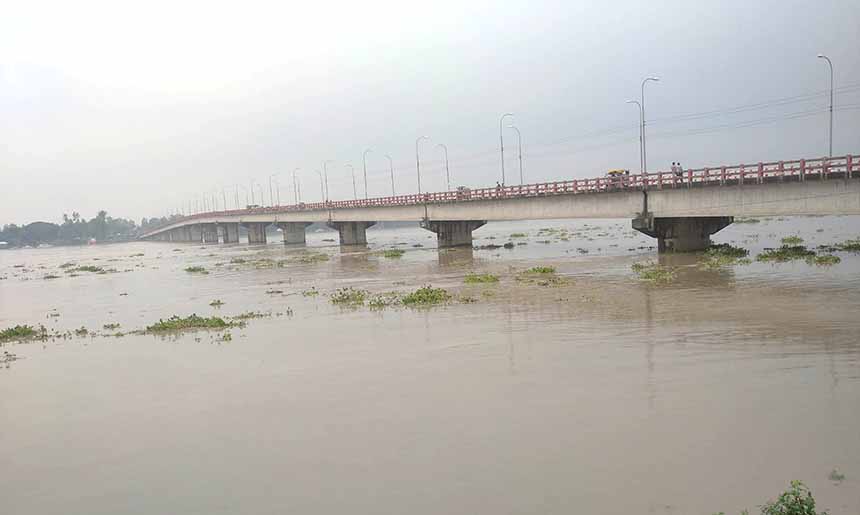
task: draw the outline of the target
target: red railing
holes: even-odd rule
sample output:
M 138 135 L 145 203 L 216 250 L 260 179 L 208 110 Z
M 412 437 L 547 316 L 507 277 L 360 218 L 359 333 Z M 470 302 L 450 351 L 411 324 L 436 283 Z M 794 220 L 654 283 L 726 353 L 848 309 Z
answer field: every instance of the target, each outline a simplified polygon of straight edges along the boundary
M 660 171 L 644 175 L 638 174 L 582 179 L 523 185 L 504 186 L 458 191 L 448 191 L 351 200 L 334 201 L 200 213 L 175 219 L 147 232 L 144 236 L 154 233 L 165 227 L 191 220 L 211 217 L 287 213 L 306 211 L 376 207 L 404 206 L 417 204 L 524 198 L 557 195 L 616 192 L 625 190 L 687 188 L 709 186 L 756 184 L 785 181 L 825 180 L 832 177 L 847 178 L 860 176 L 860 155 L 849 155 L 840 157 L 807 159 L 693 169 L 676 172 Z

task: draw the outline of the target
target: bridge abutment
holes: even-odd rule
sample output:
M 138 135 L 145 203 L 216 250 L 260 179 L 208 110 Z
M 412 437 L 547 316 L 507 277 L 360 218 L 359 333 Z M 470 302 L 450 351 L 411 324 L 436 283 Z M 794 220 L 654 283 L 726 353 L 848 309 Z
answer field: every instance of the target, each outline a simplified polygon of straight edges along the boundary
M 732 216 L 692 217 L 674 217 L 656 218 L 649 216 L 639 216 L 632 221 L 632 227 L 638 231 L 658 239 L 658 252 L 686 252 L 704 250 L 708 248 L 711 244 L 710 236 L 730 225 L 734 221 Z
M 268 222 L 245 222 L 241 224 L 248 230 L 248 244 L 267 244 L 266 228 L 269 224 Z
M 311 222 L 278 222 L 276 225 L 283 231 L 283 240 L 284 244 L 306 244 L 306 233 L 305 231 L 307 226 L 311 225 Z
M 437 234 L 437 244 L 438 248 L 446 248 L 472 245 L 472 231 L 485 225 L 487 221 L 476 220 L 454 221 L 440 221 L 422 220 L 421 227 Z
M 367 245 L 366 230 L 377 222 L 327 222 L 328 227 L 335 229 L 339 232 L 339 237 L 340 245 Z
M 220 229 L 222 240 L 225 244 L 232 243 L 239 243 L 239 223 L 219 223 L 218 226 Z

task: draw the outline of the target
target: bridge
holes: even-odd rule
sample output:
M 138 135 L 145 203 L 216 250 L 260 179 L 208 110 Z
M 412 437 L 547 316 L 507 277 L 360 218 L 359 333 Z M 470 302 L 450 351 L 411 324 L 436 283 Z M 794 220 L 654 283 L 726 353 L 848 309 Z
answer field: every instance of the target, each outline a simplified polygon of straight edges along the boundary
M 701 250 L 710 245 L 710 236 L 732 223 L 735 217 L 791 216 L 796 215 L 860 215 L 860 155 L 847 155 L 840 157 L 805 159 L 691 169 L 678 172 L 661 172 L 454 191 L 231 210 L 200 213 L 175 219 L 142 235 L 143 240 L 207 243 L 239 243 L 239 226 L 247 228 L 249 244 L 266 244 L 266 227 L 273 224 L 281 228 L 285 244 L 305 244 L 305 228 L 316 221 L 338 230 L 341 245 L 366 245 L 366 229 L 380 221 L 418 221 L 423 228 L 436 233 L 439 248 L 472 244 L 472 231 L 492 221 L 588 218 L 630 218 L 634 229 L 657 239 L 659 252 Z

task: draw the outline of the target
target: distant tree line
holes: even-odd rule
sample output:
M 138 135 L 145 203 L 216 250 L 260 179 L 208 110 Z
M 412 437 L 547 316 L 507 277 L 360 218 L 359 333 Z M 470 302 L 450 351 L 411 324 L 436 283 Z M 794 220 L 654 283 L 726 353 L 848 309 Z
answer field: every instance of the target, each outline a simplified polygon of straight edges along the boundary
M 109 217 L 104 209 L 90 220 L 83 219 L 77 211 L 70 215 L 64 213 L 62 224 L 46 222 L 35 222 L 25 225 L 8 224 L 3 226 L 0 235 L 1 248 L 36 246 L 43 244 L 58 245 L 66 245 L 85 244 L 91 240 L 98 242 L 116 242 L 132 240 L 148 229 L 169 221 L 177 217 L 143 218 L 138 226 L 133 220 Z

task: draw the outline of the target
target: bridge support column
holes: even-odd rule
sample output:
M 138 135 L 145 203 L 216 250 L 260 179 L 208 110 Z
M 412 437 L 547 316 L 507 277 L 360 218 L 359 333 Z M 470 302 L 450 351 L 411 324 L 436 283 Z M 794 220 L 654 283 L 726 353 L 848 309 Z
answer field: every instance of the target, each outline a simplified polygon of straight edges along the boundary
M 244 222 L 242 225 L 248 230 L 248 244 L 267 244 L 266 227 L 270 224 L 267 222 Z
M 217 224 L 202 224 L 202 237 L 203 243 L 208 244 L 212 243 L 216 244 L 219 242 L 218 235 Z
M 203 227 L 199 224 L 189 225 L 189 231 L 190 237 L 189 241 L 196 243 L 202 242 L 203 238 L 202 233 L 203 235 Z
M 376 222 L 327 222 L 330 228 L 338 230 L 339 234 L 340 245 L 367 245 L 366 232 L 366 228 L 373 226 Z
M 284 244 L 306 244 L 306 233 L 305 231 L 307 226 L 311 225 L 311 222 L 279 222 L 275 225 L 282 229 Z
M 656 218 L 649 216 L 640 216 L 632 221 L 632 227 L 638 231 L 658 239 L 658 252 L 686 252 L 704 250 L 711 245 L 710 236 L 730 225 L 733 221 L 733 217 L 727 216 L 701 217 L 678 217 Z
M 472 231 L 485 225 L 486 221 L 469 220 L 463 221 L 438 221 L 422 220 L 421 227 L 437 234 L 437 244 L 438 248 L 445 248 L 461 246 L 472 246 Z
M 218 225 L 221 230 L 221 235 L 224 243 L 239 243 L 239 223 L 221 223 Z

